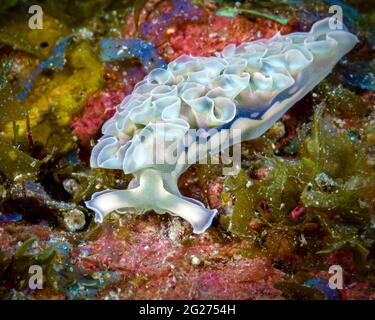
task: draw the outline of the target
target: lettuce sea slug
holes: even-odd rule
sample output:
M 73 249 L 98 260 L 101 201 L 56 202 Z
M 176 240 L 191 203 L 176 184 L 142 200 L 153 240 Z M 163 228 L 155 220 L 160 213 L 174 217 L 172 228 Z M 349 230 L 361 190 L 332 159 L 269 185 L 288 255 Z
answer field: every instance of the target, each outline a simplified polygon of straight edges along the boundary
M 358 40 L 356 36 L 345 30 L 330 29 L 328 18 L 314 24 L 310 32 L 284 35 L 277 34 L 270 39 L 242 43 L 238 46 L 231 44 L 215 57 L 195 57 L 184 55 L 169 63 L 166 69 L 154 68 L 134 89 L 131 95 L 127 96 L 117 108 L 116 114 L 101 127 L 103 135 L 93 149 L 91 157 L 91 167 L 96 168 L 121 169 L 126 173 L 135 175 L 127 190 L 106 190 L 93 194 L 92 199 L 86 202 L 87 207 L 95 212 L 95 222 L 102 222 L 105 216 L 114 211 L 124 213 L 132 209 L 142 211 L 153 210 L 158 213 L 169 213 L 186 219 L 193 227 L 194 233 L 203 233 L 210 225 L 217 211 L 205 208 L 200 201 L 182 196 L 177 187 L 178 177 L 193 163 L 216 154 L 241 141 L 257 138 L 272 126 L 284 113 L 328 75 L 337 62 L 354 47 Z M 194 136 L 193 129 L 199 133 Z

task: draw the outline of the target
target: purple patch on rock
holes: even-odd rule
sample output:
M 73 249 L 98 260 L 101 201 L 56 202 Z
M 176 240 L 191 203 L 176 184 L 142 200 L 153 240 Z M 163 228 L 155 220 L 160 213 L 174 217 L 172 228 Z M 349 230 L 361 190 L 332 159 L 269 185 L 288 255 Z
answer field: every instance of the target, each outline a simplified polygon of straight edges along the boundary
M 157 52 L 155 45 L 149 42 L 145 41 L 135 38 L 126 39 L 118 38 L 109 38 L 104 40 L 100 43 L 100 47 L 101 51 L 100 56 L 101 60 L 106 62 L 119 61 L 119 60 L 135 58 L 139 60 L 142 64 L 144 68 L 147 72 L 155 68 L 162 68 L 166 67 L 167 63 L 163 58 L 161 58 Z

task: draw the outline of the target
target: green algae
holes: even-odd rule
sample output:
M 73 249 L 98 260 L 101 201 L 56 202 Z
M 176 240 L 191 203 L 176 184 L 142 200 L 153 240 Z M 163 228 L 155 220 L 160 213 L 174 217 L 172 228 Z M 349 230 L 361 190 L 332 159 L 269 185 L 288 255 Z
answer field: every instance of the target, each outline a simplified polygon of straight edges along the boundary
M 68 127 L 71 120 L 80 111 L 88 97 L 102 86 L 103 70 L 103 65 L 97 58 L 90 44 L 86 41 L 82 41 L 72 46 L 67 56 L 67 64 L 62 72 L 53 73 L 51 77 L 39 77 L 34 85 L 31 95 L 24 101 L 14 101 L 3 107 L 2 116 L 0 121 L 0 125 L 4 125 L 6 138 L 11 139 L 14 135 L 14 120 L 18 129 L 18 135 L 24 142 L 27 136 L 26 112 L 28 113 L 34 140 L 44 146 L 48 153 L 56 146 L 61 152 L 66 152 L 73 148 L 75 144 L 70 128 Z
M 46 12 L 59 20 L 69 24 L 77 25 L 81 24 L 86 20 L 96 15 L 102 14 L 104 9 L 108 7 L 114 1 L 110 0 L 63 0 L 59 1 L 51 0 L 44 1 L 35 1 L 41 3 Z
M 361 97 L 350 90 L 344 87 L 342 84 L 333 82 L 328 80 L 324 80 L 314 89 L 314 93 L 313 97 L 316 104 L 318 104 L 324 101 L 326 106 L 326 112 L 335 115 L 343 117 L 362 117 L 367 115 L 372 111 L 372 106 L 366 103 Z
M 308 287 L 297 283 L 285 281 L 277 281 L 274 285 L 275 288 L 280 290 L 282 291 L 284 296 L 289 299 L 310 300 L 324 300 L 325 296 L 324 295 L 320 290 L 313 288 Z
M 255 234 L 255 238 L 266 247 L 267 254 L 277 260 L 285 256 L 280 250 L 293 254 L 300 235 L 304 233 L 304 226 L 310 223 L 318 223 L 320 232 L 324 236 L 318 241 L 313 236 L 314 245 L 305 244 L 309 250 L 321 255 L 330 253 L 339 248 L 350 247 L 357 257 L 356 262 L 360 269 L 363 270 L 370 252 L 371 244 L 370 238 L 375 239 L 371 219 L 374 213 L 375 170 L 373 164 L 368 161 L 372 143 L 360 138 L 353 140 L 348 129 L 338 128 L 332 116 L 327 113 L 333 110 L 326 109 L 324 104 L 316 105 L 313 118 L 310 122 L 301 126 L 297 134 L 298 146 L 296 157 L 289 159 L 273 156 L 257 155 L 263 167 L 269 169 L 269 176 L 262 179 L 252 179 L 251 165 L 247 171 L 242 170 L 236 177 L 227 177 L 223 197 L 224 203 L 229 203 L 225 209 L 229 214 L 220 219 L 221 226 L 236 236 L 245 238 L 254 237 L 254 232 L 250 226 L 253 219 L 262 219 L 270 231 Z M 305 214 L 297 220 L 291 219 L 290 212 L 299 205 L 305 209 Z M 372 132 L 373 128 L 370 121 L 362 132 Z M 296 232 L 297 236 L 287 241 L 289 232 Z M 276 229 L 282 230 L 275 234 Z
M 134 10 L 133 8 L 134 14 L 134 21 L 135 27 L 137 32 L 139 32 L 139 18 L 142 10 L 146 4 L 148 0 L 135 0 L 134 3 Z
M 16 5 L 18 0 L 3 0 L 0 5 L 0 13 L 4 12 L 10 8 Z
M 257 207 L 258 194 L 256 188 L 251 180 L 249 179 L 244 171 L 241 171 L 235 178 L 231 176 L 227 178 L 225 189 L 230 190 L 234 194 L 236 203 L 232 214 L 230 220 L 228 227 L 229 231 L 235 234 L 242 235 L 246 236 L 249 226 L 249 222 L 252 217 L 255 217 L 255 214 Z
M 312 96 L 315 112 L 314 117 L 299 128 L 298 135 L 281 151 L 274 145 L 281 141 L 285 133 L 279 123 L 262 137 L 242 144 L 242 169 L 238 175 L 226 177 L 219 218 L 220 228 L 214 227 L 208 231 L 220 244 L 222 236 L 229 238 L 230 234 L 247 240 L 247 246 L 241 249 L 241 256 L 269 256 L 281 270 L 296 272 L 290 261 L 295 253 L 305 260 L 299 268 L 323 270 L 325 256 L 341 248 L 350 249 L 354 256 L 356 264 L 361 272 L 369 272 L 368 264 L 373 258 L 373 242 L 375 238 L 372 218 L 374 214 L 374 178 L 375 158 L 373 152 L 375 141 L 375 128 L 371 119 L 372 106 L 360 97 L 361 92 L 356 92 L 330 78 L 315 88 Z M 35 82 L 28 98 L 24 101 L 15 101 L 14 96 L 18 93 L 11 69 L 15 62 L 6 55 L 1 57 L 0 98 L 1 113 L 0 130 L 6 130 L 0 139 L 0 172 L 10 181 L 14 179 L 41 179 L 49 192 L 57 194 L 55 187 L 65 179 L 74 179 L 80 187 L 68 200 L 77 205 L 87 199 L 98 189 L 123 187 L 130 178 L 107 170 L 88 170 L 87 164 L 80 166 L 66 165 L 64 161 L 46 169 L 44 161 L 34 157 L 35 153 L 28 140 L 27 117 L 29 113 L 31 132 L 34 142 L 50 156 L 56 149 L 62 158 L 71 150 L 78 151 L 78 146 L 69 126 L 71 119 L 79 113 L 90 95 L 102 88 L 103 65 L 97 58 L 97 37 L 120 36 L 127 17 L 122 10 L 111 10 L 110 1 L 43 1 L 46 28 L 41 32 L 27 30 L 19 18 L 7 13 L 0 27 L 0 41 L 10 47 L 22 51 L 35 66 L 48 57 L 56 41 L 69 34 L 74 36 L 68 48 L 64 68 L 60 71 L 47 71 L 42 73 Z M 34 239 L 21 244 L 17 260 L 11 254 L 0 252 L 0 279 L 14 261 L 45 262 L 50 266 L 65 266 L 47 273 L 49 286 L 71 298 L 88 298 L 92 293 L 91 289 L 101 286 L 96 275 L 84 275 L 72 267 L 56 249 L 46 248 L 41 255 L 34 257 L 27 253 Z M 288 297 L 297 298 L 322 299 L 321 292 L 301 285 L 285 283 L 277 286 Z M 221 177 L 221 166 L 203 165 L 197 168 L 199 189 L 207 196 L 208 181 L 215 177 Z M 103 225 L 93 223 L 80 235 L 83 241 L 96 239 L 103 230 Z M 299 219 L 291 219 L 290 214 L 295 207 L 303 207 L 305 211 Z M 0 13 L 14 6 L 17 1 L 8 0 L 0 5 Z M 194 244 L 189 230 L 181 243 L 188 246 Z M 115 226 L 119 233 L 126 234 L 131 226 Z M 23 268 L 18 266 L 14 270 L 23 280 Z M 257 176 L 258 169 L 269 173 L 261 177 Z M 135 279 L 136 285 L 142 285 L 144 278 Z M 125 12 L 129 12 L 128 1 L 124 1 Z M 13 284 L 18 288 L 20 284 L 17 279 Z M 67 28 L 74 25 L 78 28 L 71 30 Z M 5 23 L 10 20 L 9 28 Z
M 240 14 L 263 18 L 273 20 L 283 25 L 287 24 L 289 20 L 288 18 L 281 18 L 275 15 L 255 10 L 245 9 L 240 9 L 233 7 L 227 7 L 219 9 L 216 13 L 216 15 L 230 18 L 234 18 Z
M 56 148 L 63 154 L 76 147 L 76 142 L 69 126 L 72 118 L 80 112 L 88 97 L 101 88 L 103 79 L 103 65 L 99 60 L 95 51 L 95 43 L 77 39 L 67 48 L 65 65 L 62 71 L 44 71 L 33 80 L 31 92 L 25 100 L 16 98 L 20 93 L 19 83 L 30 82 L 20 72 L 23 61 L 18 61 L 14 68 L 16 73 L 12 75 L 12 79 L 8 79 L 10 65 L 7 60 L 3 64 L 1 78 L 0 103 L 1 107 L 0 130 L 4 131 L 6 140 L 14 141 L 16 132 L 17 145 L 27 150 L 31 135 L 33 142 L 42 147 L 44 153 L 50 153 Z M 69 30 L 63 22 L 47 14 L 43 15 L 44 28 L 40 30 L 29 29 L 26 22 L 28 17 L 9 12 L 3 14 L 0 26 L 0 41 L 16 49 L 22 50 L 24 59 L 36 66 L 41 61 L 48 57 L 57 42 L 68 34 Z M 30 129 L 26 125 L 28 120 Z
M 30 179 L 34 178 L 38 175 L 39 171 L 40 162 L 38 160 L 31 157 L 27 153 L 23 152 L 13 145 L 8 141 L 2 137 L 0 137 L 0 172 L 4 174 L 9 180 L 23 177 Z
M 54 248 L 48 248 L 37 253 L 27 253 L 36 240 L 36 236 L 32 236 L 21 244 L 12 256 L 7 256 L 7 259 L 2 259 L 1 268 L 3 271 L 0 282 L 5 275 L 6 277 L 6 282 L 5 286 L 11 286 L 18 290 L 25 290 L 28 286 L 28 280 L 30 276 L 29 271 L 30 266 L 37 265 L 41 268 L 46 279 L 47 279 L 52 267 L 52 262 L 56 253 Z M 0 254 L 4 255 L 6 254 L 0 251 Z
M 3 65 L 1 70 L 0 81 L 0 90 L 4 89 L 7 86 L 8 82 L 8 75 L 10 71 L 13 64 L 13 61 L 11 60 L 7 60 Z
M 36 56 L 41 59 L 45 59 L 48 57 L 57 41 L 68 34 L 68 29 L 62 22 L 52 17 L 45 14 L 43 16 L 43 29 L 31 29 L 26 22 L 30 19 L 30 15 L 26 14 L 12 13 L 2 14 L 0 21 L 0 42 L 10 46 L 15 49 L 18 49 Z
M 95 272 L 85 272 L 73 264 L 69 258 L 69 253 L 71 249 L 71 244 L 62 242 L 53 245 L 43 242 L 32 236 L 24 241 L 13 253 L 8 252 L 0 249 L 0 297 L 3 299 L 10 299 L 12 291 L 23 292 L 27 291 L 30 277 L 30 267 L 36 265 L 40 267 L 43 273 L 43 289 L 47 288 L 51 289 L 56 293 L 62 293 L 69 299 L 84 299 L 93 298 L 98 290 L 118 280 L 117 274 L 112 272 L 103 271 Z

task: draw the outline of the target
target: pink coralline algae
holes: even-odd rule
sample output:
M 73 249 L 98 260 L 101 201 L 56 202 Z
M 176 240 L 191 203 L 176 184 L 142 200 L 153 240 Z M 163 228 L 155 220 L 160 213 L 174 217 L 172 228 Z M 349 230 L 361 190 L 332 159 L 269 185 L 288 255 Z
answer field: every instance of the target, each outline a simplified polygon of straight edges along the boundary
M 272 299 L 278 299 L 282 298 L 280 291 L 273 288 L 273 282 L 287 277 L 284 273 L 273 268 L 271 263 L 265 258 L 250 259 L 240 256 L 240 252 L 245 249 L 244 243 L 233 241 L 225 245 L 217 241 L 216 237 L 207 234 L 192 238 L 192 244 L 184 245 L 174 239 L 177 233 L 186 233 L 187 228 L 176 219 L 169 219 L 170 226 L 167 230 L 155 215 L 148 215 L 145 221 L 124 219 L 123 223 L 128 226 L 127 232 L 123 233 L 114 231 L 108 224 L 104 226 L 105 231 L 96 241 L 92 241 L 89 245 L 76 250 L 74 254 L 77 260 L 77 265 L 88 272 L 104 268 L 120 273 L 126 281 L 115 286 L 121 289 L 121 299 Z M 112 291 L 111 286 L 106 291 Z
M 217 178 L 218 179 L 213 180 L 209 180 L 207 184 L 208 184 L 207 193 L 207 198 L 210 208 L 216 208 L 220 207 L 221 203 L 221 201 L 222 193 L 224 189 L 223 182 L 222 180 Z
M 217 8 L 204 9 L 187 1 L 166 1 L 155 7 L 154 1 L 149 1 L 142 13 L 140 19 L 140 29 L 143 38 L 155 44 L 158 48 L 159 53 L 169 62 L 184 54 L 190 54 L 194 56 L 210 56 L 221 50 L 230 43 L 239 44 L 245 41 L 251 41 L 263 38 L 270 38 L 278 31 L 284 34 L 293 31 L 291 26 L 287 25 L 283 26 L 271 20 L 263 19 L 255 19 L 252 21 L 243 16 L 231 18 L 214 15 Z M 135 29 L 127 27 L 123 35 L 125 37 L 134 37 L 136 33 Z
M 290 212 L 290 218 L 294 219 L 292 220 L 297 220 L 304 215 L 305 211 L 305 208 L 303 207 L 298 206 Z
M 172 60 L 183 54 L 190 54 L 196 56 L 210 56 L 219 51 L 223 50 L 225 46 L 231 43 L 238 44 L 247 41 L 251 41 L 263 38 L 271 38 L 279 29 L 283 33 L 291 32 L 291 28 L 287 26 L 282 27 L 278 24 L 270 20 L 257 20 L 253 22 L 243 17 L 230 18 L 217 16 L 210 14 L 206 23 L 194 22 L 188 23 L 181 27 L 169 29 L 170 34 L 169 43 L 161 46 L 159 49 L 168 60 Z
M 80 117 L 76 117 L 72 122 L 72 126 L 74 130 L 76 135 L 83 144 L 87 144 L 90 138 L 94 136 L 98 131 L 103 122 L 107 120 L 115 113 L 115 109 L 117 105 L 121 102 L 125 95 L 125 93 L 119 90 L 109 90 L 107 91 L 98 92 L 89 98 Z
M 206 17 L 206 13 L 204 9 L 188 0 L 175 0 L 168 3 L 161 4 L 161 9 L 163 13 L 151 19 L 151 21 L 144 20 L 141 27 L 141 32 L 143 37 L 148 38 L 153 38 L 153 42 L 158 42 L 162 40 L 163 35 L 167 32 L 171 25 L 180 24 L 189 21 L 195 21 L 204 19 Z
M 153 299 L 155 295 L 163 299 L 229 299 L 233 300 L 238 299 L 250 300 L 283 299 L 281 292 L 273 288 L 273 283 L 281 278 L 283 274 L 272 267 L 272 265 L 263 258 L 255 259 L 243 259 L 238 261 L 222 262 L 217 263 L 215 269 L 207 268 L 202 268 L 201 270 L 193 269 L 188 278 L 184 270 L 170 273 L 161 278 L 148 282 L 147 289 L 139 288 L 136 292 L 136 297 L 140 299 Z M 165 290 L 166 286 L 169 290 Z
M 129 67 L 123 67 L 111 64 L 107 64 L 106 81 L 106 87 L 101 91 L 94 93 L 87 101 L 80 115 L 73 119 L 71 126 L 73 128 L 74 132 L 82 145 L 87 145 L 90 139 L 94 137 L 98 132 L 102 124 L 107 120 L 112 117 L 116 110 L 116 106 L 121 102 L 126 95 L 130 94 L 133 89 L 134 85 L 144 77 L 144 72 L 142 68 L 137 65 Z

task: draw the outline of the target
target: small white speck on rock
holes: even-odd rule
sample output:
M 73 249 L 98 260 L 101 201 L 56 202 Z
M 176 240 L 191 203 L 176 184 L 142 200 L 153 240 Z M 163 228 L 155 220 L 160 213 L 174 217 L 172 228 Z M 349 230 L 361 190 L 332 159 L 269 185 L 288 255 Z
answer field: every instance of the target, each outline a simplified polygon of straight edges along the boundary
M 247 180 L 246 187 L 249 188 L 253 185 L 253 183 L 250 179 L 248 182 Z
M 200 265 L 201 261 L 197 256 L 193 255 L 192 257 L 191 255 L 191 263 L 193 266 L 197 266 Z

